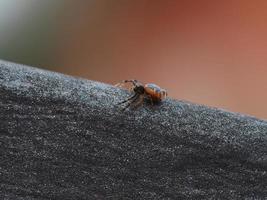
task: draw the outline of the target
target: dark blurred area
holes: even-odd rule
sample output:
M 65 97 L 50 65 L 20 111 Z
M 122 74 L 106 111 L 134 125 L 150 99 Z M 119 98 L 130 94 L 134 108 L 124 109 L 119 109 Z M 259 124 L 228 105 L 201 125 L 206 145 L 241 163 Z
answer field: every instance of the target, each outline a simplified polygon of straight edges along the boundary
M 21 63 L 64 73 L 113 84 L 121 80 L 135 78 L 145 82 L 153 82 L 167 89 L 170 97 L 223 108 L 229 110 L 248 114 L 267 119 L 267 96 L 266 92 L 267 86 L 267 55 L 267 25 L 267 1 L 263 0 L 250 1 L 246 0 L 231 0 L 219 1 L 205 0 L 201 1 L 183 0 L 127 0 L 91 0 L 87 1 L 79 0 L 48 0 L 44 1 L 28 0 L 0 0 L 0 59 Z

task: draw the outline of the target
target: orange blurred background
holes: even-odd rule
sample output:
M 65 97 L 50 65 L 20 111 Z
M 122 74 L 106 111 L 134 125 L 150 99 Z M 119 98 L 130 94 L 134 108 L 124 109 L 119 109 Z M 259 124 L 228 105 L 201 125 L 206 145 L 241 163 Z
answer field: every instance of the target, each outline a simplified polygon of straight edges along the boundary
M 229 110 L 248 114 L 267 119 L 267 96 L 265 92 L 267 88 L 267 0 L 226 0 L 222 1 L 204 0 L 200 1 L 186 0 L 92 0 L 88 1 L 78 0 L 37 1 L 33 0 L 0 0 L 0 59 L 8 60 L 64 73 L 113 84 L 124 79 L 137 79 L 143 82 L 153 82 L 167 89 L 170 97 L 223 108 Z

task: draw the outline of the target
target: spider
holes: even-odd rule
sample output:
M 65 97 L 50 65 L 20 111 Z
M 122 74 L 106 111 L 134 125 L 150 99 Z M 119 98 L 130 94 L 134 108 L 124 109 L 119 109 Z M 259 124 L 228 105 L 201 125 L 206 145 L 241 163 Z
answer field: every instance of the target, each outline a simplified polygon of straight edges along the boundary
M 163 89 L 158 86 L 154 84 L 147 84 L 143 85 L 143 84 L 136 80 L 125 80 L 115 85 L 116 86 L 120 87 L 123 86 L 127 83 L 131 83 L 132 85 L 133 86 L 129 89 L 135 93 L 132 96 L 125 100 L 119 103 L 119 105 L 122 104 L 127 103 L 125 107 L 124 106 L 123 111 L 127 109 L 130 106 L 138 107 L 144 103 L 144 100 L 145 98 L 149 100 L 152 105 L 161 101 L 167 97 L 167 93 L 165 89 Z

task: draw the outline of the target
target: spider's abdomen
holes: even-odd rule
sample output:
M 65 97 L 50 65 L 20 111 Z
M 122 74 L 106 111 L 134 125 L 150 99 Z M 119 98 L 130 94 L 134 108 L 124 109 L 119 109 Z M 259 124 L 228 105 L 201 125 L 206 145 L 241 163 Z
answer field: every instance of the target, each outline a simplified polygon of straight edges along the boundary
M 156 101 L 160 101 L 164 99 L 167 95 L 166 91 L 163 89 L 162 89 L 158 86 L 154 84 L 146 84 L 144 88 L 147 95 L 149 95 L 152 99 L 152 100 L 156 102 Z

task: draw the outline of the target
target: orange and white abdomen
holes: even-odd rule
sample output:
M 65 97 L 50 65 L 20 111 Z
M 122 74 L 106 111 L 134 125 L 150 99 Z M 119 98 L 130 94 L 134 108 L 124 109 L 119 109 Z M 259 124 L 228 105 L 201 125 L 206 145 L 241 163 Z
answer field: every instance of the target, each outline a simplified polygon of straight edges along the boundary
M 167 97 L 167 93 L 166 90 L 162 89 L 158 86 L 154 84 L 146 84 L 144 87 L 146 93 L 151 97 L 153 101 L 157 102 L 162 100 L 166 98 Z

